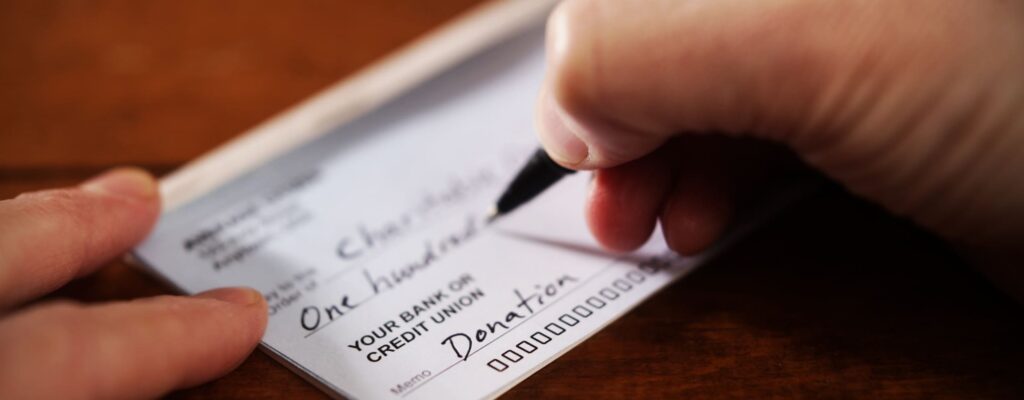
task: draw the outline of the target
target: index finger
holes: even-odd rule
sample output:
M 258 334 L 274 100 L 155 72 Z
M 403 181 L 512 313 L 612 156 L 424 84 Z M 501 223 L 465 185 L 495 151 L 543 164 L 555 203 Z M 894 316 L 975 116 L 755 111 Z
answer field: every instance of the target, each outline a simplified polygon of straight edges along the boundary
M 104 262 L 120 254 L 139 241 L 147 234 L 159 215 L 160 205 L 156 182 L 146 172 L 136 169 L 118 169 L 102 175 L 77 188 L 60 189 L 22 195 L 14 199 L 0 201 L 0 309 L 22 302 L 57 288 L 73 278 L 90 273 Z
M 241 363 L 261 339 L 267 320 L 266 304 L 259 292 L 250 289 L 229 288 L 215 290 L 193 297 L 164 296 L 127 302 L 88 306 L 69 303 L 40 305 L 17 313 L 0 322 L 0 391 L 4 398 L 37 398 L 70 399 L 153 398 L 173 389 L 191 386 L 221 376 Z

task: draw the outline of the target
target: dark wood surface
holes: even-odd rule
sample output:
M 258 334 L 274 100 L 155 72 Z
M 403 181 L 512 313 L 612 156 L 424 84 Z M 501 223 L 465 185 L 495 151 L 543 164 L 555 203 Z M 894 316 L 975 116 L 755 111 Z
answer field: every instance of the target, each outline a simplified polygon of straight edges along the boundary
M 705 267 L 655 297 L 512 390 L 508 397 L 820 398 L 1024 398 L 1024 309 L 997 292 L 939 241 L 911 225 L 832 188 L 804 202 Z M 474 0 L 280 1 L 71 1 L 7 0 L 0 2 L 0 197 L 8 198 L 20 192 L 75 183 L 113 165 L 135 164 L 161 175 L 471 7 Z M 321 398 L 321 393 L 258 351 L 234 372 L 217 381 L 172 394 L 175 398 Z M 169 292 L 154 280 L 118 261 L 98 273 L 75 282 L 53 295 L 88 301 L 114 300 Z

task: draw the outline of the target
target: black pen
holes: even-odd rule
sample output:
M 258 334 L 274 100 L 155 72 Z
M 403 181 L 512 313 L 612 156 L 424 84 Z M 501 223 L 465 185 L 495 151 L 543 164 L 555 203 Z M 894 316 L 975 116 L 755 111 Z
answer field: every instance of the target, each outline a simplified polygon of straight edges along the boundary
M 577 171 L 563 167 L 552 160 L 546 151 L 541 148 L 536 150 L 524 166 L 518 173 L 489 211 L 486 220 L 489 223 L 502 216 L 509 213 L 515 209 L 531 200 L 565 176 Z

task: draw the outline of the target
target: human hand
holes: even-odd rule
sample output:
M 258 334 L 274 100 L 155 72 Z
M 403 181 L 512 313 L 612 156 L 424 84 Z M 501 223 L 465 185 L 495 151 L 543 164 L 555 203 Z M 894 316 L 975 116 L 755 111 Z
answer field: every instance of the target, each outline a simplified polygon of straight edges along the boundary
M 97 305 L 83 305 L 65 301 L 47 302 L 12 311 L 11 307 L 58 288 L 70 280 L 91 273 L 104 262 L 126 251 L 146 235 L 159 215 L 159 197 L 156 184 L 149 175 L 139 170 L 121 169 L 104 174 L 78 187 L 27 194 L 0 202 L 0 310 L 7 310 L 0 320 L 0 392 L 5 399 L 36 398 L 153 398 L 176 388 L 194 385 L 223 375 L 241 363 L 261 339 L 267 320 L 266 304 L 259 292 L 241 288 L 218 289 L 190 297 L 166 296 Z
M 830 1 L 822 0 L 647 0 L 566 0 L 551 16 L 548 27 L 549 70 L 538 107 L 538 129 L 541 141 L 555 160 L 569 168 L 597 170 L 587 209 L 588 222 L 598 241 L 611 249 L 629 250 L 644 242 L 659 219 L 669 244 L 680 253 L 695 253 L 715 241 L 728 222 L 738 192 L 773 175 L 775 154 L 755 149 L 735 136 L 784 144 L 803 160 L 853 191 L 919 223 L 1005 268 L 988 272 L 1018 288 L 1024 287 L 1024 273 L 1017 266 L 1024 230 L 1024 2 L 987 0 Z

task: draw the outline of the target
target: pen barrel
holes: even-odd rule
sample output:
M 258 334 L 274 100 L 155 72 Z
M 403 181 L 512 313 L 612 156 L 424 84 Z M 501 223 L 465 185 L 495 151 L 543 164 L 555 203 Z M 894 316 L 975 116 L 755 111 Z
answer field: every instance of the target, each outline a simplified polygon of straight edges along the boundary
M 533 199 L 563 177 L 576 172 L 576 171 L 563 167 L 552 160 L 548 154 L 542 149 L 538 149 L 530 158 L 526 164 L 514 178 L 504 193 L 498 200 L 496 206 L 499 213 L 506 213 Z

